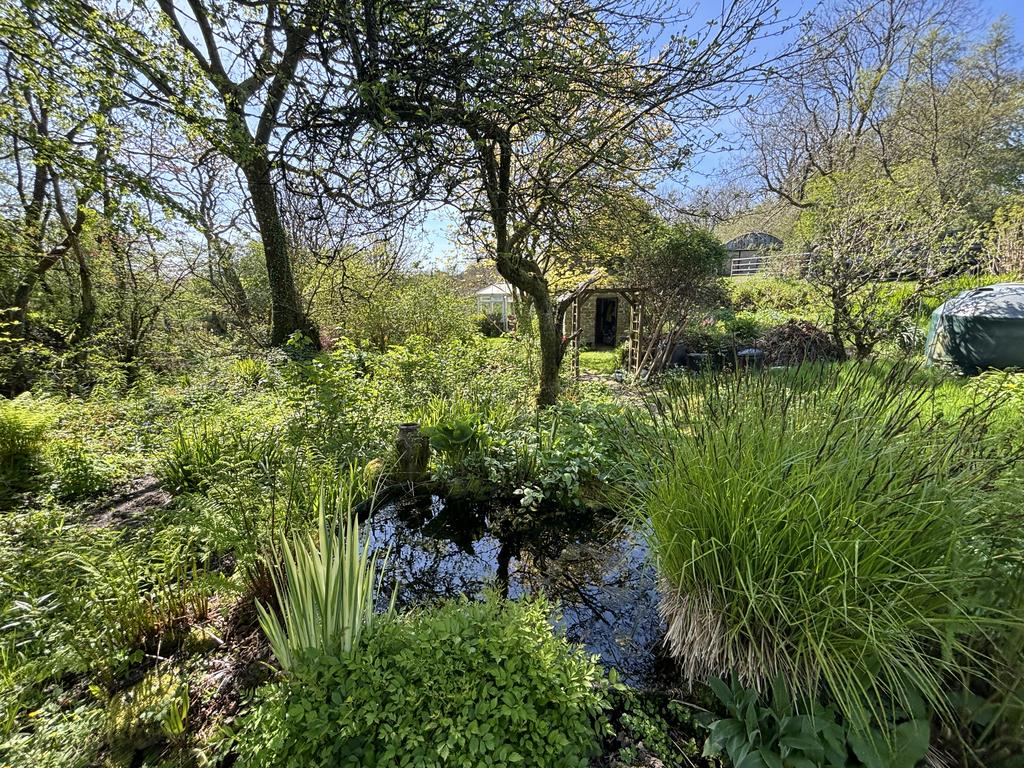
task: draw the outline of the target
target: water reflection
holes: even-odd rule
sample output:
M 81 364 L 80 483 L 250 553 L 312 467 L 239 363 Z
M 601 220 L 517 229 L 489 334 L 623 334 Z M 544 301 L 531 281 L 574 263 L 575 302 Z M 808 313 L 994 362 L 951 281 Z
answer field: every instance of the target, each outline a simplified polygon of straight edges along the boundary
M 433 497 L 414 503 L 395 503 L 377 510 L 366 524 L 375 547 L 392 548 L 384 579 L 387 590 L 398 580 L 400 606 L 409 606 L 462 595 L 478 596 L 487 588 L 505 588 L 510 598 L 542 593 L 560 604 L 566 636 L 599 656 L 606 666 L 614 666 L 626 680 L 639 685 L 655 685 L 660 661 L 659 642 L 665 628 L 658 614 L 658 598 L 653 570 L 647 562 L 643 546 L 633 533 L 589 513 L 584 525 L 561 520 L 558 526 L 511 532 L 498 518 L 508 519 L 507 509 L 498 511 Z

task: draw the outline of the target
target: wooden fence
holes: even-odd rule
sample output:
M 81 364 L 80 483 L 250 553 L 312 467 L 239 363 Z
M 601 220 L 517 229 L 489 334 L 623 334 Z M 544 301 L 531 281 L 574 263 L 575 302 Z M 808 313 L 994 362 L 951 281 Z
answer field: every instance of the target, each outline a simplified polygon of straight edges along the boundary
M 783 276 L 796 276 L 805 274 L 812 254 L 806 253 L 788 254 L 766 253 L 758 254 L 736 256 L 728 260 L 724 271 L 727 276 L 748 276 L 758 274 L 763 274 L 776 277 Z

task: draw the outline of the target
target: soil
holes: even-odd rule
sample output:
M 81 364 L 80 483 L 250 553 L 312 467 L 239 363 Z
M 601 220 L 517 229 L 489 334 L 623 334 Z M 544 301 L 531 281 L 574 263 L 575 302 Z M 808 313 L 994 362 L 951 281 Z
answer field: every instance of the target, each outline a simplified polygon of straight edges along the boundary
M 143 475 L 132 480 L 109 498 L 86 511 L 91 525 L 102 528 L 113 527 L 119 528 L 136 526 L 146 522 L 153 510 L 162 509 L 169 505 L 173 496 L 161 487 L 160 481 L 154 475 Z

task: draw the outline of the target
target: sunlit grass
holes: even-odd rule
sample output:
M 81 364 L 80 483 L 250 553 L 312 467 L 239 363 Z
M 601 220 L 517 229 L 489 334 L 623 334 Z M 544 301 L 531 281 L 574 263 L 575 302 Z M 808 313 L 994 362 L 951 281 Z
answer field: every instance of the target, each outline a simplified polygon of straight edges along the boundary
M 996 488 L 995 478 L 1012 460 L 1001 437 L 990 433 L 999 398 L 980 396 L 962 401 L 963 408 L 951 418 L 952 403 L 937 402 L 929 378 L 910 368 L 848 365 L 751 376 L 688 377 L 675 380 L 652 405 L 658 417 L 634 463 L 637 506 L 663 585 L 668 644 L 686 676 L 698 680 L 733 673 L 760 687 L 780 673 L 808 697 L 823 691 L 851 720 L 882 719 L 881 707 L 921 694 L 937 712 L 946 712 L 950 682 L 975 673 L 995 682 L 1003 673 L 973 639 L 995 630 L 1024 631 L 1020 617 L 1005 610 L 1021 604 L 1021 595 L 1005 595 L 997 606 L 981 587 L 994 575 L 997 561 L 1020 550 L 1005 538 L 1013 508 Z

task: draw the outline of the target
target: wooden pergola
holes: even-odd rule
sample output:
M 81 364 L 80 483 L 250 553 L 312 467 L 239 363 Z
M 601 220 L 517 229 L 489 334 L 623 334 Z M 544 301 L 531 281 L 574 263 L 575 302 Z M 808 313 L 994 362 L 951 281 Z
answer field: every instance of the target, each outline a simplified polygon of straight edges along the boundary
M 641 297 L 643 292 L 638 288 L 618 286 L 589 286 L 574 293 L 566 313 L 568 324 L 566 335 L 569 342 L 570 362 L 574 379 L 580 380 L 580 338 L 582 331 L 580 324 L 580 303 L 597 294 L 614 294 L 626 299 L 630 307 L 629 329 L 628 333 L 629 345 L 627 365 L 629 372 L 639 373 L 641 349 L 640 340 L 644 331 L 643 323 L 644 319 Z

